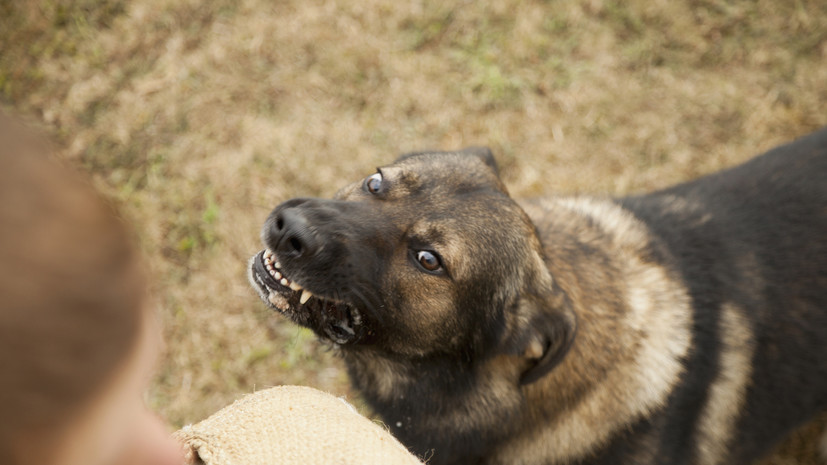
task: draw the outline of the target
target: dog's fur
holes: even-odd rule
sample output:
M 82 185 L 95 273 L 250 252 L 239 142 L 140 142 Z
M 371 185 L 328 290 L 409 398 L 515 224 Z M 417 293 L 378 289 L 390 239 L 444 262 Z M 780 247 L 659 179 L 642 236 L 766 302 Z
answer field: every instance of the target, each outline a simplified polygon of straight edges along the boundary
M 402 442 L 430 464 L 747 464 L 761 457 L 789 432 L 827 407 L 827 129 L 769 152 L 735 168 L 654 193 L 618 199 L 548 198 L 515 203 L 508 195 L 488 149 L 408 154 L 370 178 L 342 189 L 334 200 L 292 199 L 274 209 L 261 234 L 281 274 L 315 295 L 305 305 L 299 302 L 300 293 L 275 283 L 260 253 L 251 262 L 251 281 L 267 303 L 339 346 L 354 384 Z

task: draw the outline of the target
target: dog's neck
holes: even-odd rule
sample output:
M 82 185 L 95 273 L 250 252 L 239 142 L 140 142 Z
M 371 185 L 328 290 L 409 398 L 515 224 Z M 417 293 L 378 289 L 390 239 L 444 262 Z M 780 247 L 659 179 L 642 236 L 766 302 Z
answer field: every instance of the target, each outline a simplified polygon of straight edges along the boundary
M 342 352 L 348 366 L 350 378 L 394 435 L 414 453 L 428 463 L 476 463 L 472 458 L 480 459 L 500 437 L 509 433 L 504 427 L 520 422 L 508 420 L 521 413 L 522 394 L 517 387 L 524 362 L 516 356 L 493 357 L 480 362 L 443 355 L 435 355 L 419 360 L 392 357 L 369 350 L 348 349 Z M 428 461 L 433 450 L 439 451 L 439 460 Z

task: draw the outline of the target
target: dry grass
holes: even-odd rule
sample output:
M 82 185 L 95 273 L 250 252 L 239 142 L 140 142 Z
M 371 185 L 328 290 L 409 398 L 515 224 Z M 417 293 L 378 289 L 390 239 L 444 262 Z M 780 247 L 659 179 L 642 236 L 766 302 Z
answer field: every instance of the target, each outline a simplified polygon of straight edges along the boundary
M 269 385 L 298 383 L 353 397 L 339 362 L 307 333 L 267 313 L 245 281 L 246 258 L 259 248 L 258 229 L 272 205 L 295 195 L 326 196 L 405 150 L 485 144 L 495 149 L 511 192 L 519 196 L 556 192 L 628 193 L 659 187 L 731 165 L 827 123 L 827 3 L 820 0 L 629 0 L 484 1 L 450 4 L 433 0 L 296 1 L 48 0 L 25 2 L 0 1 L 0 101 L 5 109 L 44 127 L 65 149 L 62 154 L 93 173 L 100 188 L 120 201 L 137 228 L 155 279 L 155 293 L 165 324 L 167 355 L 150 394 L 150 403 L 176 426 L 202 417 L 246 392 Z

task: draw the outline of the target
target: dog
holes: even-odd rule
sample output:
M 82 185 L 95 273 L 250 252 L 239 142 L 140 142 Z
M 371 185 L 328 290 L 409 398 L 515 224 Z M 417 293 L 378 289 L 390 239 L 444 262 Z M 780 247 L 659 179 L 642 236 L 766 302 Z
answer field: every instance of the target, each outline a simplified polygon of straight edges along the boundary
M 827 408 L 827 128 L 774 149 L 739 166 L 649 194 L 620 198 L 554 197 L 515 201 L 510 197 L 487 148 L 409 153 L 364 179 L 341 189 L 333 199 L 297 198 L 278 205 L 266 219 L 261 233 L 265 248 L 250 260 L 249 279 L 266 304 L 338 348 L 354 385 L 391 430 L 412 452 L 430 464 L 749 464 L 768 453 L 786 434 Z

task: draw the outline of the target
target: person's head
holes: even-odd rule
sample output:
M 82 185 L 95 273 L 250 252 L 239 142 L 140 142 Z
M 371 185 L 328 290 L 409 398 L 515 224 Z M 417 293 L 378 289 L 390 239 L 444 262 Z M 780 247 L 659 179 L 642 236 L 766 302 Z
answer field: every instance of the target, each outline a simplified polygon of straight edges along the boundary
M 163 464 L 180 462 L 177 446 L 166 435 L 160 422 L 144 408 L 142 398 L 160 347 L 159 333 L 146 295 L 142 269 L 130 235 L 111 204 L 102 199 L 82 177 L 48 157 L 47 147 L 25 130 L 0 113 L 0 413 L 0 463 L 14 465 L 68 465 Z

